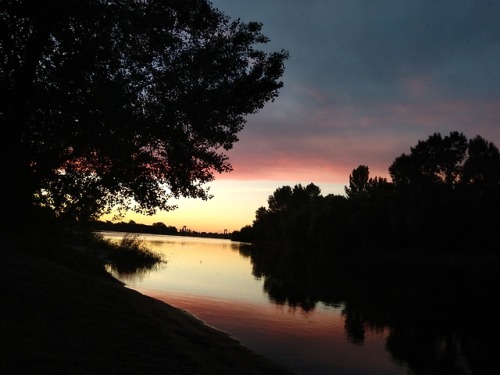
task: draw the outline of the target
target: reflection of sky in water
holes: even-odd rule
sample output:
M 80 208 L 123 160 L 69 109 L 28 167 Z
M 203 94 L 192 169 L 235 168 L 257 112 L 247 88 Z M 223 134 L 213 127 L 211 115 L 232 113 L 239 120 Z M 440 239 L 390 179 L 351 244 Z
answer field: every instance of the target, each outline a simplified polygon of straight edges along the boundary
M 340 309 L 318 303 L 315 309 L 306 313 L 299 308 L 294 309 L 287 306 L 272 304 L 263 289 L 263 280 L 257 280 L 252 274 L 252 266 L 250 258 L 242 256 L 233 242 L 228 240 L 174 236 L 141 235 L 141 239 L 151 250 L 163 254 L 167 264 L 153 271 L 122 279 L 128 286 L 153 297 L 190 312 L 211 325 L 232 334 L 244 343 L 261 353 L 280 362 L 294 367 L 304 374 L 405 374 L 406 370 L 394 364 L 385 348 L 385 338 L 389 332 L 372 333 L 368 331 L 363 345 L 348 344 Z M 106 233 L 106 238 L 121 239 L 122 233 Z
M 140 281 L 129 280 L 131 286 L 172 292 L 185 293 L 204 296 L 211 298 L 220 298 L 261 303 L 267 302 L 267 297 L 262 290 L 262 281 L 254 278 L 251 273 L 251 262 L 249 258 L 243 258 L 236 249 L 232 249 L 232 243 L 227 240 L 181 237 L 177 236 L 161 236 L 168 238 L 166 242 L 159 242 L 155 236 L 141 236 L 146 244 L 154 251 L 163 254 L 167 263 L 159 271 L 150 273 L 147 277 Z

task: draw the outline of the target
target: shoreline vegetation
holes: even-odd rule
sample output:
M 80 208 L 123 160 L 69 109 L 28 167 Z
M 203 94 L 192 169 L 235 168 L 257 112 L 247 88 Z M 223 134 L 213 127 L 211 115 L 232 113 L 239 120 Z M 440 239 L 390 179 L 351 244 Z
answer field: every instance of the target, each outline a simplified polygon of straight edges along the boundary
M 112 373 L 135 374 L 236 374 L 294 374 L 292 370 L 277 364 L 255 352 L 228 334 L 211 327 L 184 311 L 130 289 L 99 267 L 97 259 L 75 249 L 64 259 L 36 249 L 22 249 L 3 239 L 0 243 L 0 287 L 2 299 L 2 309 L 0 315 L 0 328 L 2 332 L 0 347 L 0 374 L 30 373 L 45 374 L 107 374 Z
M 150 234 L 171 235 L 197 237 L 220 238 L 230 239 L 231 235 L 227 233 L 207 232 L 204 231 L 200 232 L 183 228 L 179 229 L 174 226 L 168 226 L 161 222 L 157 222 L 150 225 L 146 224 L 138 223 L 132 220 L 128 222 L 118 222 L 95 220 L 88 223 L 92 230 L 101 231 L 112 231 L 134 233 Z
M 437 132 L 410 148 L 410 153 L 398 156 L 388 169 L 391 179 L 377 176 L 371 178 L 368 165 L 360 165 L 349 175 L 349 185 L 344 187 L 345 195 L 332 194 L 322 195 L 319 187 L 314 184 L 278 187 L 269 197 L 267 207 L 262 206 L 257 209 L 252 223 L 232 233 L 231 240 L 255 243 L 282 243 L 306 248 L 322 257 L 330 257 L 336 253 L 370 251 L 375 253 L 392 252 L 413 252 L 421 254 L 499 254 L 498 237 L 500 197 L 500 152 L 494 144 L 479 136 L 469 139 L 463 134 L 456 131 L 444 136 Z M 292 257 L 297 254 L 286 254 Z
M 80 250 L 98 258 L 109 271 L 117 273 L 118 275 L 125 274 L 136 273 L 142 270 L 150 270 L 166 262 L 162 255 L 153 251 L 147 246 L 144 243 L 140 237 L 141 233 L 129 233 L 125 232 L 120 240 L 114 241 L 109 239 L 105 239 L 101 232 L 77 232 L 76 240 L 75 244 Z

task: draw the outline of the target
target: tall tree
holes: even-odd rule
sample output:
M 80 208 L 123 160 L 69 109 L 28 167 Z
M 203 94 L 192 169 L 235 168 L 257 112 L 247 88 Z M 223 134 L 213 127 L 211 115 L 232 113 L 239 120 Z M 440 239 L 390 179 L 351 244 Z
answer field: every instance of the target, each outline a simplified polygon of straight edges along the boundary
M 442 186 L 453 187 L 459 180 L 461 170 L 461 166 L 466 156 L 467 146 L 467 139 L 462 133 L 452 132 L 447 136 L 443 137 L 438 133 L 429 136 L 427 140 L 418 142 L 416 146 L 411 148 L 411 152 L 409 155 L 403 154 L 395 160 L 389 168 L 390 175 L 396 185 L 409 184 L 416 186 Z
M 349 177 L 349 187 L 346 186 L 344 189 L 346 194 L 349 198 L 353 198 L 357 197 L 366 192 L 366 190 L 369 180 L 369 170 L 368 166 L 363 165 L 359 165 L 356 169 L 354 169 Z
M 293 191 L 290 186 L 286 185 L 278 188 L 273 192 L 273 194 L 268 197 L 268 203 L 269 211 L 273 213 L 283 212 L 289 209 L 292 198 Z
M 114 207 L 131 208 L 144 214 L 172 208 L 169 198 L 180 196 L 210 198 L 205 184 L 213 179 L 215 174 L 232 170 L 225 151 L 232 148 L 245 122 L 245 116 L 256 112 L 278 95 L 287 54 L 283 51 L 266 53 L 257 47 L 269 41 L 261 32 L 261 23 L 233 21 L 204 0 L 56 0 L 44 2 L 29 0 L 2 0 L 0 7 L 0 89 L 4 99 L 0 105 L 0 120 L 5 131 L 0 143 L 2 213 L 10 216 L 21 207 L 28 208 L 34 203 L 49 208 L 57 215 L 80 219 L 96 216 Z

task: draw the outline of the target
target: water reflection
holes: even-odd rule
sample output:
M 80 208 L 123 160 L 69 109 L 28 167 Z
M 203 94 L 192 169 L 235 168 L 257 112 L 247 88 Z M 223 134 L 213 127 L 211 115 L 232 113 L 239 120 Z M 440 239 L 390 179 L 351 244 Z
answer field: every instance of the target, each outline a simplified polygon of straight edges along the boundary
M 340 254 L 319 258 L 306 249 L 296 249 L 242 245 L 239 250 L 243 256 L 250 256 L 255 277 L 264 279 L 264 289 L 273 303 L 309 311 L 314 310 L 319 302 L 332 306 L 342 306 L 345 330 L 349 342 L 358 345 L 364 345 L 367 334 L 387 332 L 386 348 L 396 363 L 405 364 L 413 374 L 492 374 L 498 371 L 497 359 L 500 354 L 500 329 L 496 319 L 500 316 L 498 262 L 497 258 L 475 260 L 458 257 L 451 258 L 358 254 L 354 255 Z
M 127 284 L 131 283 L 135 283 L 143 281 L 150 273 L 157 272 L 168 265 L 164 262 L 142 266 L 134 266 L 114 264 L 106 264 L 106 270 L 118 279 Z
M 496 323 L 500 312 L 499 261 L 495 258 L 482 261 L 474 268 L 467 259 L 429 259 L 421 257 L 356 254 L 352 255 L 317 255 L 310 249 L 255 247 L 223 240 L 170 236 L 142 236 L 153 251 L 161 252 L 167 262 L 158 269 L 118 275 L 128 286 L 190 312 L 211 325 L 228 332 L 259 352 L 279 362 L 290 365 L 305 375 L 342 374 L 417 374 L 491 374 L 497 372 L 496 359 L 500 353 L 499 343 L 500 329 Z

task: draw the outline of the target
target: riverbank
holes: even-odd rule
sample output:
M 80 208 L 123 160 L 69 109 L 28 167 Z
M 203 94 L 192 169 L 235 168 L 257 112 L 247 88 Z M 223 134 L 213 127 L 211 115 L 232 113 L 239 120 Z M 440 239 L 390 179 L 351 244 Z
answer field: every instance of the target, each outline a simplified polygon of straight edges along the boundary
M 208 326 L 186 312 L 127 288 L 111 277 L 86 273 L 74 268 L 16 250 L 3 244 L 0 250 L 0 296 L 2 306 L 0 310 L 0 374 L 11 374 L 161 374 L 293 374 L 294 372 L 276 364 L 256 353 L 225 333 Z

